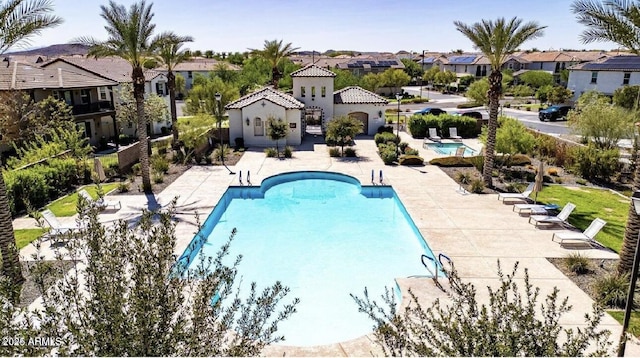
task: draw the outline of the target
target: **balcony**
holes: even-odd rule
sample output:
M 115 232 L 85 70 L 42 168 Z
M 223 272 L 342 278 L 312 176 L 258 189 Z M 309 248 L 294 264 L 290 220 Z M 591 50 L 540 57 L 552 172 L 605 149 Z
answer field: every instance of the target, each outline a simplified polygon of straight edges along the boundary
M 77 104 L 73 106 L 72 111 L 73 115 L 82 115 L 96 113 L 101 112 L 105 112 L 114 111 L 114 107 L 110 101 L 97 101 L 99 102 L 94 102 L 86 104 Z

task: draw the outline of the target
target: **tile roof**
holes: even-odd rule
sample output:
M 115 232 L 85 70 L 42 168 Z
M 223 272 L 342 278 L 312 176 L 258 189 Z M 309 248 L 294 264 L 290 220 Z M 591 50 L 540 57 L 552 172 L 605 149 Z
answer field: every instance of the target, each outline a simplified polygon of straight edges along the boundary
M 304 107 L 304 104 L 296 99 L 292 96 L 282 92 L 274 90 L 270 87 L 265 87 L 250 94 L 244 96 L 237 100 L 226 105 L 224 109 L 241 109 L 260 100 L 266 100 L 283 107 L 287 109 L 300 109 Z
M 383 97 L 374 93 L 357 86 L 350 86 L 334 92 L 334 104 L 388 104 L 388 100 Z
M 214 59 L 194 59 L 194 60 L 183 62 L 178 64 L 174 67 L 174 71 L 191 71 L 195 72 L 200 71 L 207 71 L 205 72 L 214 71 L 219 64 L 226 65 L 229 70 L 238 71 L 240 70 L 240 67 L 225 61 L 218 61 Z M 158 70 L 166 71 L 166 68 L 162 67 L 157 69 Z
M 52 89 L 82 88 L 106 86 L 114 86 L 118 84 L 117 82 L 95 75 L 77 72 L 70 70 L 58 68 L 42 68 L 34 65 L 17 62 L 11 62 L 8 66 L 0 65 L 0 90 Z
M 581 64 L 571 67 L 572 70 L 599 71 L 621 71 L 636 72 L 640 71 L 640 56 L 627 56 L 623 55 L 621 56 L 615 56 Z
M 314 64 L 310 64 L 302 68 L 291 73 L 291 77 L 335 77 L 336 74 L 328 70 Z
M 120 83 L 126 83 L 131 81 L 132 66 L 125 60 L 119 57 L 111 57 L 99 58 L 71 56 L 63 56 L 55 59 L 43 65 L 43 67 L 48 67 L 59 61 L 65 62 L 72 65 Z M 158 75 L 158 71 L 154 70 L 145 70 L 144 73 L 146 81 Z
M 404 69 L 405 67 L 401 61 L 396 58 L 384 58 L 365 57 L 361 58 L 354 58 L 346 62 L 341 63 L 337 65 L 338 68 L 343 69 L 366 68 L 383 68 Z

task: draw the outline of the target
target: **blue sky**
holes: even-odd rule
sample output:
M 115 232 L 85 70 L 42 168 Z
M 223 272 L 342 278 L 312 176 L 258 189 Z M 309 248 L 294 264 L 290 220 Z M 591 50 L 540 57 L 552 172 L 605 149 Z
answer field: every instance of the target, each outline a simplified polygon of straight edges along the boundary
M 453 20 L 459 20 L 470 24 L 479 20 L 518 16 L 526 21 L 536 21 L 547 28 L 542 38 L 524 43 L 523 49 L 536 48 L 543 50 L 567 48 L 576 49 L 612 49 L 617 47 L 612 43 L 580 44 L 579 35 L 585 28 L 578 24 L 570 10 L 571 0 L 512 1 L 498 0 L 314 0 L 230 0 L 157 0 L 152 3 L 157 32 L 171 30 L 181 35 L 191 35 L 196 41 L 187 45 L 191 50 L 245 51 L 249 48 L 261 48 L 265 40 L 282 39 L 303 50 L 318 50 L 397 51 L 402 50 L 419 52 L 423 50 L 447 52 L 455 49 L 474 50 L 470 41 L 454 29 Z M 108 4 L 107 0 L 53 0 L 56 14 L 64 19 L 64 23 L 56 28 L 46 30 L 39 36 L 34 37 L 29 47 L 40 47 L 56 43 L 65 43 L 80 36 L 90 36 L 106 40 L 105 22 L 100 16 L 100 4 Z M 133 0 L 120 0 L 116 2 L 129 7 Z

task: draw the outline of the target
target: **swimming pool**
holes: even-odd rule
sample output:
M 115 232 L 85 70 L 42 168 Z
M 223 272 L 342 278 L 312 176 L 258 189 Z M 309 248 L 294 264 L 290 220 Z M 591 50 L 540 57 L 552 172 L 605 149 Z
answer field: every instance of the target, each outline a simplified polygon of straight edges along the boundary
M 454 156 L 458 147 L 465 147 L 464 156 L 472 156 L 477 154 L 475 150 L 469 147 L 462 143 L 432 143 L 426 144 L 429 148 L 440 154 L 451 156 Z
M 360 313 L 350 294 L 361 296 L 366 286 L 371 297 L 377 299 L 384 291 L 385 286 L 396 289 L 395 278 L 428 274 L 419 259 L 422 254 L 434 256 L 392 188 L 388 186 L 362 186 L 355 178 L 341 174 L 324 172 L 297 172 L 278 175 L 265 179 L 260 187 L 230 187 L 203 225 L 202 233 L 207 239 L 202 248 L 206 256 L 214 256 L 233 228 L 237 228 L 237 234 L 231 246 L 230 258 L 243 254 L 237 278 L 242 277 L 242 292 L 246 294 L 251 282 L 258 282 L 258 291 L 278 280 L 291 289 L 288 301 L 296 297 L 300 298 L 296 314 L 279 325 L 278 334 L 283 334 L 287 340 L 281 344 L 300 346 L 328 344 L 354 339 L 372 331 L 373 323 L 365 314 Z M 191 252 L 187 251 L 183 256 L 189 256 L 193 266 L 199 263 L 196 253 L 201 249 L 197 248 Z M 197 244 L 197 235 L 193 242 Z

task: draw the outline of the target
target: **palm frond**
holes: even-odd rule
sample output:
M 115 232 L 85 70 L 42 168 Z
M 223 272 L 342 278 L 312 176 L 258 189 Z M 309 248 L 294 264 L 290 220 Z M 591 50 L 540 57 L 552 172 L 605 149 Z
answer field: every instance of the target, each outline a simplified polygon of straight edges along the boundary
M 190 36 L 179 36 L 172 32 L 163 32 L 155 37 L 151 42 L 150 46 L 155 54 L 154 59 L 161 64 L 165 65 L 170 73 L 177 64 L 184 62 L 189 59 L 190 55 L 187 49 L 182 48 L 185 42 L 192 42 L 193 38 Z
M 40 34 L 42 30 L 59 25 L 64 21 L 60 18 L 51 14 L 53 9 L 51 0 L 10 0 L 0 5 L 0 53 L 3 53 L 11 47 L 15 45 L 26 44 L 30 44 L 30 37 Z
M 579 23 L 584 25 L 588 28 L 581 33 L 580 39 L 584 44 L 588 43 L 604 41 L 610 41 L 615 42 L 625 47 L 636 54 L 640 53 L 640 9 L 637 3 L 632 1 L 620 0 L 608 0 L 601 3 L 590 0 L 577 0 L 572 5 L 571 10 L 576 16 Z

